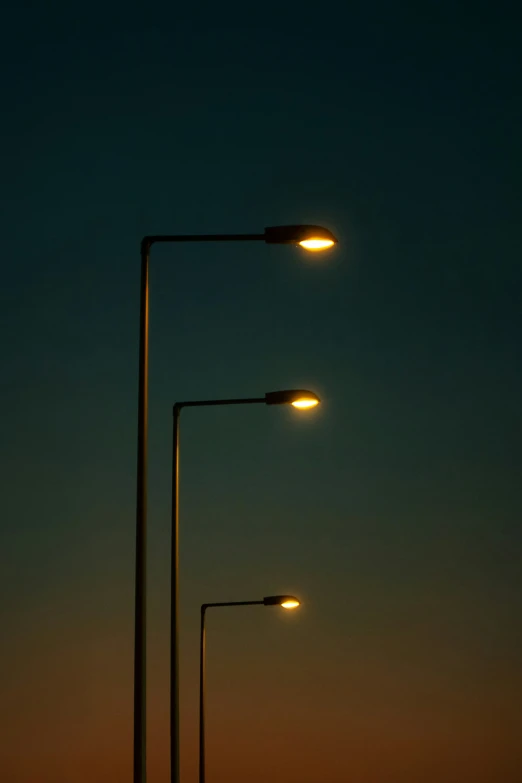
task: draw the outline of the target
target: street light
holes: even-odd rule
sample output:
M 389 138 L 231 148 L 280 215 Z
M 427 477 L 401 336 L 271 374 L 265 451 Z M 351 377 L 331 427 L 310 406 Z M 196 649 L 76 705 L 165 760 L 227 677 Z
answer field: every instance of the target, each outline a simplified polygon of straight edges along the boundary
M 244 404 L 258 404 L 275 405 L 288 404 L 299 407 L 310 408 L 319 404 L 320 400 L 316 394 L 308 390 L 284 390 L 266 393 L 264 397 L 176 402 L 173 407 L 173 434 L 171 544 L 171 584 L 170 693 L 170 714 L 171 718 L 170 737 L 171 783 L 178 783 L 179 779 L 179 580 L 179 438 L 181 410 L 186 407 L 199 407 Z M 287 598 L 282 595 L 270 598 Z M 292 604 L 284 608 L 294 608 Z
M 280 404 L 289 404 L 298 409 L 308 409 L 314 407 L 319 404 L 320 400 L 316 394 L 307 390 L 283 390 L 285 391 L 271 392 L 266 394 L 264 400 L 267 405 Z
M 206 685 L 206 631 L 205 622 L 207 609 L 214 607 L 247 606 L 256 605 L 275 606 L 279 606 L 287 610 L 296 608 L 300 606 L 300 602 L 296 597 L 287 595 L 278 595 L 274 596 L 268 596 L 261 600 L 253 601 L 212 603 L 201 604 L 201 611 L 200 636 L 200 665 L 199 688 L 199 783 L 205 783 L 205 707 Z
M 297 244 L 310 251 L 317 251 L 327 249 L 337 243 L 336 237 L 329 231 L 323 227 L 315 226 L 279 226 L 266 228 L 263 236 L 265 243 L 290 244 Z
M 139 341 L 139 375 L 138 408 L 136 528 L 135 600 L 134 669 L 134 684 L 133 775 L 134 783 L 145 783 L 146 779 L 146 531 L 147 509 L 147 457 L 148 435 L 148 352 L 149 338 L 148 333 L 149 311 L 149 262 L 151 246 L 156 243 L 254 241 L 263 241 L 268 244 L 294 244 L 312 251 L 330 248 L 337 243 L 336 237 L 328 230 L 320 226 L 301 225 L 269 227 L 261 234 L 166 235 L 147 235 L 141 241 L 140 322 Z

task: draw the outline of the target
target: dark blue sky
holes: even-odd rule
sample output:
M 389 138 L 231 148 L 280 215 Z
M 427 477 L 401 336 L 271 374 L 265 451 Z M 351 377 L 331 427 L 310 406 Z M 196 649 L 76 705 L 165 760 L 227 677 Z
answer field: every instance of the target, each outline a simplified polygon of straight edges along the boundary
M 5 637 L 0 654 L 4 693 L 0 769 L 11 783 L 70 781 L 131 779 L 132 642 L 139 241 L 147 233 L 252 232 L 283 223 L 322 223 L 339 235 L 340 246 L 326 257 L 306 256 L 299 249 L 259 245 L 154 247 L 151 275 L 150 512 L 150 782 L 166 775 L 170 409 L 176 399 L 252 395 L 279 388 L 306 387 L 318 391 L 325 404 L 310 416 L 263 408 L 185 411 L 182 426 L 182 547 L 184 776 L 194 776 L 196 614 L 201 601 L 236 600 L 287 590 L 303 596 L 303 611 L 287 626 L 275 617 L 212 617 L 213 664 L 210 660 L 209 774 L 214 779 L 310 783 L 435 781 L 515 783 L 522 774 L 518 732 L 521 697 L 521 511 L 521 112 L 520 13 L 514 3 L 235 4 L 23 4 L 3 10 L 1 163 L 3 280 L 1 288 L 3 512 L 0 521 L 0 584 Z

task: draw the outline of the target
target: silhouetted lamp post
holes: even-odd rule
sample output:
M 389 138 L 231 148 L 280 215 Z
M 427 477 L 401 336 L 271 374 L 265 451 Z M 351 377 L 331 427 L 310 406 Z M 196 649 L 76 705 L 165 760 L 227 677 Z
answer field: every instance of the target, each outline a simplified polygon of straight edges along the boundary
M 202 604 L 201 609 L 200 638 L 200 665 L 199 688 L 199 783 L 205 783 L 205 700 L 206 678 L 206 630 L 205 626 L 206 610 L 213 607 L 226 607 L 259 605 L 272 606 L 278 606 L 288 609 L 293 609 L 300 606 L 300 602 L 296 597 L 287 595 L 266 596 L 263 600 L 251 601 L 212 603 Z
M 179 779 L 179 612 L 179 435 L 181 410 L 186 407 L 203 407 L 207 406 L 257 404 L 276 405 L 289 404 L 298 409 L 309 409 L 319 404 L 319 397 L 313 392 L 306 390 L 285 390 L 266 393 L 263 397 L 251 398 L 176 402 L 173 408 L 173 441 L 172 488 L 171 570 L 171 629 L 170 672 L 170 708 L 171 714 L 170 741 L 171 765 L 171 783 L 178 783 Z
M 140 326 L 139 339 L 139 380 L 138 403 L 137 472 L 136 529 L 135 596 L 134 673 L 134 684 L 133 775 L 134 783 L 145 783 L 146 777 L 146 528 L 147 506 L 147 455 L 148 433 L 148 374 L 149 266 L 150 248 L 156 243 L 262 241 L 268 244 L 289 244 L 298 245 L 310 251 L 318 251 L 326 249 L 337 243 L 335 236 L 323 227 L 301 225 L 269 227 L 261 234 L 168 235 L 150 235 L 143 238 L 141 244 Z

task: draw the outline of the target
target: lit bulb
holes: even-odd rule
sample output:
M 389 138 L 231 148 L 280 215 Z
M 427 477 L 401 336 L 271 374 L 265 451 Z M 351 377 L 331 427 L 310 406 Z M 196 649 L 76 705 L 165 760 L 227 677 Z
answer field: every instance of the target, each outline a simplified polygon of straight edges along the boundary
M 315 251 L 326 249 L 334 245 L 334 241 L 329 239 L 324 238 L 311 238 L 299 242 L 300 246 L 308 250 Z
M 299 601 L 298 601 L 294 599 L 290 599 L 280 604 L 282 608 L 289 609 L 297 608 L 300 604 Z
M 316 399 L 306 398 L 302 398 L 295 400 L 291 403 L 295 408 L 302 409 L 306 409 L 314 407 L 320 402 Z

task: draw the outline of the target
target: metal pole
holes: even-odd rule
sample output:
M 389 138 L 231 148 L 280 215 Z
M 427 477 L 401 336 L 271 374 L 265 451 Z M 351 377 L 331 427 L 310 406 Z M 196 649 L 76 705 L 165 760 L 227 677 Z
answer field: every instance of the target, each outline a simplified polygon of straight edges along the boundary
M 139 342 L 138 438 L 137 443 L 137 489 L 136 514 L 135 605 L 134 674 L 134 694 L 133 777 L 134 783 L 145 783 L 146 779 L 146 523 L 147 501 L 147 444 L 148 404 L 148 345 L 149 289 L 148 284 L 150 243 L 146 238 L 141 245 L 140 327 Z
M 171 528 L 171 634 L 170 643 L 171 647 L 170 664 L 170 747 L 171 783 L 179 783 L 179 654 L 179 429 L 181 406 L 176 403 L 173 408 L 173 446 L 172 469 L 172 505 Z
M 199 783 L 205 783 L 205 712 L 206 690 L 206 629 L 205 625 L 206 613 L 207 608 L 218 607 L 248 606 L 255 605 L 263 605 L 265 601 L 254 601 L 228 602 L 209 603 L 201 605 L 200 636 L 200 656 L 199 679 Z
M 149 269 L 150 247 L 156 242 L 264 241 L 265 234 L 224 235 L 150 235 L 143 238 L 141 244 L 140 324 L 139 339 L 139 372 L 137 462 L 136 539 L 135 586 L 134 670 L 133 777 L 134 783 L 146 783 L 146 568 L 147 496 L 148 396 L 149 292 Z M 172 655 L 176 669 L 172 684 L 176 695 L 178 690 L 177 675 L 178 664 L 177 631 L 177 550 L 178 546 L 177 527 L 177 508 L 176 504 L 176 529 L 175 542 L 176 552 L 176 567 L 172 596 L 175 600 L 175 629 L 170 641 L 174 643 Z M 176 771 L 175 782 L 179 781 L 179 749 L 178 705 L 171 704 L 171 719 L 175 715 L 175 727 L 171 727 L 171 758 L 173 747 L 175 758 L 171 762 Z
M 199 783 L 205 783 L 205 714 L 204 710 L 205 706 L 206 670 L 206 643 L 205 624 L 206 606 L 202 604 L 201 611 L 200 642 L 200 671 L 199 694 Z
M 149 289 L 148 282 L 150 249 L 153 243 L 237 241 L 259 241 L 297 244 L 299 240 L 293 227 L 287 227 L 290 235 L 270 240 L 266 229 L 264 234 L 173 235 L 151 235 L 143 237 L 141 245 L 140 330 L 138 412 L 136 530 L 135 595 L 134 660 L 134 715 L 133 738 L 133 783 L 146 783 L 146 552 L 147 474 L 148 410 L 148 349 Z M 175 631 L 171 631 L 171 639 L 174 643 L 171 656 L 172 666 L 175 670 L 175 676 L 171 680 L 171 690 L 178 691 L 177 672 L 178 668 L 177 629 L 178 576 L 177 569 L 178 538 L 177 529 L 177 485 L 175 506 L 176 530 L 173 536 L 173 552 L 176 556 L 176 570 L 172 588 L 172 596 L 175 600 Z M 176 770 L 175 782 L 179 782 L 179 746 L 178 705 L 173 705 L 171 695 L 171 718 L 176 717 L 175 728 L 171 726 L 171 764 Z M 172 749 L 175 748 L 175 763 L 172 757 Z

